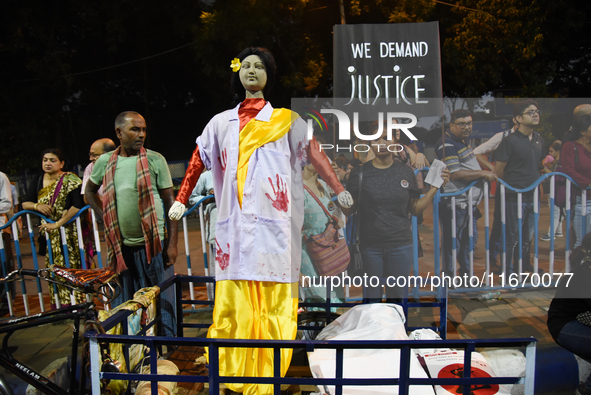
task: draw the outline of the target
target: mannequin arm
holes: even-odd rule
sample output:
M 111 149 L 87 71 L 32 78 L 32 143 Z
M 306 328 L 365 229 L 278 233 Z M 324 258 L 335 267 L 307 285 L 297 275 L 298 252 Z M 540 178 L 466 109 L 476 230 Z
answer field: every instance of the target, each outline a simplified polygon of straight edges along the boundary
M 349 192 L 343 187 L 333 169 L 326 155 L 321 152 L 317 140 L 313 137 L 308 146 L 307 151 L 308 158 L 318 173 L 322 178 L 333 190 L 337 195 L 340 206 L 344 208 L 350 208 L 353 204 L 353 199 Z
M 179 220 L 186 211 L 186 205 L 191 193 L 195 186 L 204 168 L 204 166 L 199 153 L 199 146 L 197 146 L 194 151 L 190 162 L 179 191 L 177 195 L 176 200 L 168 212 L 168 215 L 171 220 Z
M 307 154 L 310 161 L 318 173 L 322 178 L 333 190 L 338 195 L 345 190 L 335 173 L 326 155 L 321 151 L 317 141 L 314 136 L 307 147 Z
M 205 166 L 202 161 L 199 152 L 199 146 L 197 146 L 194 151 L 191 158 L 190 162 L 179 191 L 176 198 L 176 201 L 186 205 L 191 194 Z

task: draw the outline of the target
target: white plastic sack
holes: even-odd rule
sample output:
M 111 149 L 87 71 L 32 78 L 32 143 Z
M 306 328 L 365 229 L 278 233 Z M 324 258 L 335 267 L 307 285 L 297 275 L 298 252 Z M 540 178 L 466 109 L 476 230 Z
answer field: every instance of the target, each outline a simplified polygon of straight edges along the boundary
M 424 328 L 422 329 L 418 329 L 412 332 L 408 336 L 409 340 L 441 340 L 441 336 L 431 329 Z M 416 354 L 421 357 L 427 354 L 433 354 L 437 352 L 446 352 L 451 350 L 448 348 L 422 348 L 420 349 L 413 349 L 412 351 Z
M 421 329 L 417 329 L 411 332 L 408 336 L 409 340 L 441 340 L 441 338 L 438 333 L 428 328 L 423 328 Z
M 405 320 L 404 313 L 401 306 L 393 304 L 381 304 L 377 303 L 360 305 L 354 307 L 339 317 L 324 328 L 317 337 L 316 340 L 330 340 L 334 339 L 343 340 L 355 339 L 378 340 L 407 340 L 406 330 L 404 326 Z
M 497 377 L 525 377 L 526 359 L 524 354 L 520 350 L 514 349 L 487 349 L 481 353 L 488 363 Z M 512 384 L 500 385 L 505 391 L 514 395 L 524 395 L 524 385 L 520 384 L 510 385 Z
M 356 306 L 331 323 L 318 335 L 317 340 L 404 340 L 408 339 L 404 325 L 405 319 L 402 308 L 393 304 L 368 304 Z M 344 354 L 343 377 L 348 378 L 399 378 L 399 371 L 400 351 L 396 349 L 345 349 Z M 308 354 L 311 371 L 315 378 L 334 378 L 336 370 L 336 351 L 331 349 L 320 349 Z M 344 386 L 342 394 L 398 394 L 398 386 Z M 428 378 L 415 355 L 411 352 L 410 367 L 410 376 L 414 378 Z M 433 386 L 410 386 L 410 395 L 434 395 Z M 335 386 L 325 386 L 320 390 L 327 394 L 334 394 Z
M 458 351 L 437 352 L 433 354 L 427 354 L 423 357 L 430 374 L 434 378 L 460 378 L 464 377 L 464 350 Z M 480 353 L 473 352 L 471 355 L 471 377 L 496 377 L 492 369 L 484 357 Z M 482 385 L 472 386 L 471 390 L 471 394 L 476 395 L 509 395 L 503 385 Z M 437 395 L 448 395 L 461 393 L 461 386 L 455 385 L 436 385 L 435 388 Z

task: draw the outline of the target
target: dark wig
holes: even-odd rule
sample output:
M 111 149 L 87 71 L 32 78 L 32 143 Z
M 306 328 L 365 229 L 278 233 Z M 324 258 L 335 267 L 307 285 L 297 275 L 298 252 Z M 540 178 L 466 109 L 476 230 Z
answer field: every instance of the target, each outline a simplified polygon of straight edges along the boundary
M 267 76 L 267 82 L 263 90 L 264 97 L 267 101 L 273 87 L 276 71 L 276 66 L 274 58 L 272 54 L 268 49 L 260 47 L 247 47 L 237 56 L 241 63 L 246 57 L 257 54 L 264 63 Z M 239 72 L 233 72 L 231 79 L 231 89 L 234 96 L 234 102 L 242 102 L 245 98 L 245 89 L 240 81 Z

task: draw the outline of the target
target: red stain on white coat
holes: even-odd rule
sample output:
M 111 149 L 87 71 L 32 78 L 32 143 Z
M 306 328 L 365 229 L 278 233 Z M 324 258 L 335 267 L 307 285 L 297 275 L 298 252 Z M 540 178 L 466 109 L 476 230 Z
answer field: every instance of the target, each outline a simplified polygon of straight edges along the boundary
M 225 172 L 226 167 L 227 163 L 227 152 L 225 148 L 224 148 L 221 155 L 221 159 L 220 157 L 218 157 L 218 161 L 221 167 L 223 172 Z
M 228 267 L 229 263 L 229 257 L 230 247 L 229 243 L 227 243 L 228 253 L 224 253 L 216 239 L 216 260 L 221 269 L 221 270 L 225 270 Z
M 275 197 L 274 199 L 267 193 L 265 194 L 268 199 L 272 202 L 272 206 L 279 211 L 288 212 L 289 199 L 287 193 L 287 188 L 283 180 L 282 180 L 277 173 L 276 177 L 277 181 L 277 189 L 276 191 L 275 186 L 270 176 L 268 179 L 272 187 Z

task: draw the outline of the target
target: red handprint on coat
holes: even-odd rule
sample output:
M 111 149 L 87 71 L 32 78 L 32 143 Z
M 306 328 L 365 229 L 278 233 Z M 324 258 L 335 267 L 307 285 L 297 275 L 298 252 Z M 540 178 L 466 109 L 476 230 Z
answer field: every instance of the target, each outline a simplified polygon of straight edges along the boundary
M 227 153 L 225 148 L 224 148 L 221 154 L 221 158 L 219 157 L 218 156 L 218 161 L 221 167 L 223 172 L 225 172 L 226 167 L 227 163 Z
M 276 175 L 277 181 L 277 191 L 270 176 L 268 179 L 273 189 L 274 195 L 275 193 L 275 198 L 273 198 L 267 193 L 265 194 L 268 199 L 272 202 L 272 206 L 279 211 L 288 212 L 288 207 L 289 201 L 287 193 L 287 187 L 281 178 L 280 178 L 278 174 Z
M 298 144 L 296 152 L 296 156 L 297 160 L 301 163 L 308 164 L 307 150 L 305 145 L 300 141 Z
M 224 270 L 228 267 L 229 263 L 229 257 L 230 247 L 229 243 L 227 243 L 228 253 L 224 253 L 216 239 L 216 261 L 222 270 Z

